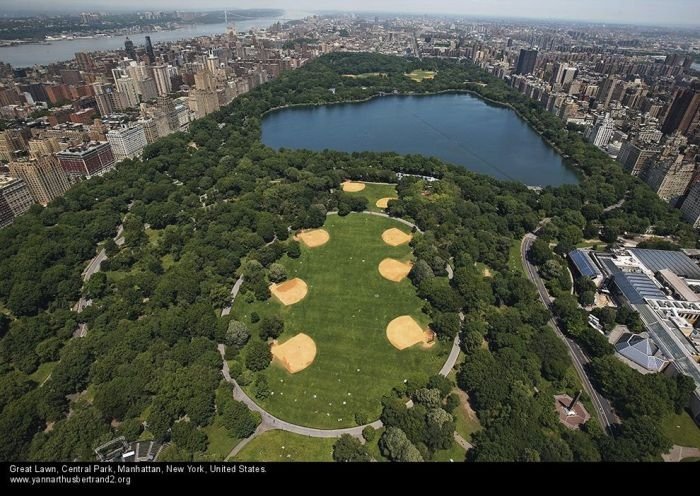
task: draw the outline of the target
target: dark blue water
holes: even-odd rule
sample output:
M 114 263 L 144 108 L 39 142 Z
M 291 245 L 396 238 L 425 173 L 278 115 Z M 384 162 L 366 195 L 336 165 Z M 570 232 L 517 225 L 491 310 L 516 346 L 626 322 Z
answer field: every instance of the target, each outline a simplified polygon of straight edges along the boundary
M 365 103 L 346 104 L 286 109 L 268 114 L 263 120 L 262 141 L 272 148 L 290 148 L 318 150 L 331 149 L 348 152 L 361 151 L 391 151 L 403 154 L 419 154 L 436 157 L 448 162 L 501 179 L 513 180 L 536 186 L 571 184 L 578 182 L 573 171 L 565 166 L 559 154 L 545 143 L 536 132 L 510 109 L 492 105 L 477 97 L 466 94 L 445 94 L 430 96 L 393 96 L 377 98 Z

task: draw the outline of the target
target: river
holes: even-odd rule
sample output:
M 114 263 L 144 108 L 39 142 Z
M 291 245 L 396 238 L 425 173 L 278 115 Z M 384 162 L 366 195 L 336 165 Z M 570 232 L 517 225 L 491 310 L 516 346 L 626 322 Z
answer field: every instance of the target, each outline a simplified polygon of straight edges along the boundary
M 23 44 L 7 47 L 0 47 L 0 61 L 10 64 L 14 67 L 24 67 L 36 64 L 43 65 L 73 59 L 76 52 L 108 51 L 124 47 L 124 42 L 127 36 L 116 36 L 112 37 L 99 37 L 95 38 L 54 41 L 49 44 Z M 197 24 L 180 29 L 128 35 L 137 46 L 145 44 L 145 36 L 151 36 L 152 43 L 169 42 L 197 37 L 226 33 L 227 27 L 225 23 L 217 24 Z M 268 27 L 279 21 L 300 19 L 314 14 L 308 12 L 288 10 L 280 17 L 271 17 L 235 22 L 237 32 L 242 32 L 257 28 Z
M 263 120 L 262 139 L 265 144 L 276 149 L 280 148 L 320 150 L 331 149 L 347 152 L 364 151 L 391 151 L 403 154 L 419 154 L 435 157 L 499 179 L 518 181 L 533 186 L 576 184 L 577 180 L 575 173 L 563 163 L 561 156 L 553 149 L 522 119 L 511 109 L 491 104 L 475 96 L 467 94 L 443 94 L 426 96 L 389 96 L 374 99 L 368 102 L 285 109 L 268 114 Z

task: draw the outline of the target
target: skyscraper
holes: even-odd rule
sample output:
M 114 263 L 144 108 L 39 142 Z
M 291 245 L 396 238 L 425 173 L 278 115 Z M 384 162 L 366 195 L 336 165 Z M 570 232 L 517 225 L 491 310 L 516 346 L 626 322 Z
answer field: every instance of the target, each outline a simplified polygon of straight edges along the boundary
M 533 49 L 521 49 L 518 59 L 515 74 L 529 74 L 533 73 L 535 68 L 538 52 L 537 50 Z
M 151 64 L 155 63 L 155 56 L 150 36 L 145 36 L 146 50 L 147 55 Z
M 169 73 L 168 68 L 164 65 L 153 66 L 153 73 L 159 96 L 164 96 L 172 91 L 172 87 Z
M 10 174 L 24 180 L 34 201 L 45 206 L 54 199 L 61 196 L 69 189 L 70 185 L 68 178 L 66 174 L 61 167 L 57 158 L 51 155 L 48 155 L 29 162 L 12 162 L 9 164 Z
M 666 134 L 670 134 L 677 130 L 686 135 L 690 133 L 697 124 L 698 119 L 696 117 L 700 109 L 700 91 L 696 88 L 678 89 L 661 131 Z
M 124 44 L 126 53 L 129 57 L 130 58 L 134 60 L 136 59 L 136 53 L 134 43 L 127 37 Z

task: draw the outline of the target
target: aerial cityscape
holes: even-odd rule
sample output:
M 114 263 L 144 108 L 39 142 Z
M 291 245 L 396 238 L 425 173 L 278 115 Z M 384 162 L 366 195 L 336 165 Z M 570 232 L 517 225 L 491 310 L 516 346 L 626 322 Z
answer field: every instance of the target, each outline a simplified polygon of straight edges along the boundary
M 61 2 L 45 12 L 32 0 L 12 4 L 0 16 L 0 455 L 11 485 L 105 485 L 111 476 L 51 462 L 101 462 L 115 471 L 117 485 L 133 485 L 145 476 L 168 476 L 182 462 L 208 473 L 264 472 L 277 462 L 672 462 L 700 460 L 700 11 L 684 0 L 665 1 L 663 11 L 626 0 L 601 1 L 598 13 L 573 19 L 549 0 L 478 2 L 360 2 L 348 13 L 337 3 L 274 1 L 271 5 L 173 2 Z

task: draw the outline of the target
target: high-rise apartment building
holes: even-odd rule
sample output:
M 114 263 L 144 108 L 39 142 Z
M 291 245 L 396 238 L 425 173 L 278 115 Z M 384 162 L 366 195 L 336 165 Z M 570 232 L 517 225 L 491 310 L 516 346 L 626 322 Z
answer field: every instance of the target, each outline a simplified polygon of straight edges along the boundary
M 641 143 L 636 143 L 632 141 L 628 141 L 623 144 L 620 152 L 618 155 L 617 160 L 621 163 L 624 170 L 633 176 L 639 176 L 643 174 L 647 168 L 651 166 L 660 152 L 658 147 Z
M 538 52 L 537 50 L 533 49 L 521 49 L 516 66 L 515 74 L 529 74 L 533 73 L 535 68 Z
M 62 149 L 57 138 L 53 137 L 48 137 L 41 139 L 35 139 L 29 140 L 29 150 L 31 158 L 36 159 L 40 157 L 53 154 L 58 152 Z
M 655 191 L 660 198 L 674 205 L 681 199 L 696 171 L 696 164 L 692 161 L 685 161 L 682 154 L 674 161 L 667 161 L 657 164 L 649 169 L 646 174 L 646 181 L 650 188 Z
M 684 201 L 680 208 L 684 218 L 696 228 L 700 228 L 700 182 L 697 182 L 692 185 Z
M 116 80 L 116 87 L 121 96 L 123 104 L 127 108 L 137 108 L 139 104 L 139 99 L 136 81 L 129 77 L 122 77 Z
M 115 159 L 109 142 L 89 142 L 76 147 L 69 148 L 61 152 L 56 155 L 63 169 L 71 179 L 89 178 L 96 175 L 101 175 L 113 168 L 115 164 Z
M 28 138 L 30 135 L 29 129 L 26 128 L 22 129 L 10 129 L 0 132 L 0 160 L 9 161 L 15 160 L 18 155 L 20 155 L 28 150 Z
M 123 103 L 121 94 L 115 91 L 114 87 L 110 84 L 94 83 L 93 86 L 95 93 L 96 100 L 100 114 L 104 116 L 112 114 L 119 110 L 121 110 L 125 107 Z
M 125 159 L 135 158 L 141 154 L 147 142 L 145 131 L 142 125 L 137 124 L 131 127 L 110 130 L 106 135 L 108 141 L 112 149 L 114 159 L 118 162 Z
M 19 177 L 25 182 L 34 201 L 45 206 L 54 199 L 61 196 L 69 189 L 70 185 L 68 177 L 62 168 L 57 158 L 51 155 L 44 156 L 32 161 L 24 162 L 11 162 L 9 165 L 10 174 L 15 177 Z
M 700 90 L 696 88 L 677 89 L 673 101 L 662 128 L 663 133 L 670 134 L 677 130 L 681 133 L 685 135 L 691 134 L 698 126 L 698 120 L 700 116 Z
M 0 228 L 3 228 L 13 223 L 14 218 L 24 213 L 30 209 L 34 202 L 27 186 L 22 179 L 13 177 L 0 176 Z
M 599 116 L 597 117 L 595 125 L 591 128 L 587 134 L 588 140 L 596 146 L 600 148 L 607 146 L 611 139 L 614 131 L 614 122 L 609 113 L 606 113 L 603 117 Z
M 172 92 L 172 86 L 170 77 L 168 69 L 165 65 L 160 65 L 152 67 L 155 82 L 157 89 L 158 95 L 165 96 Z

